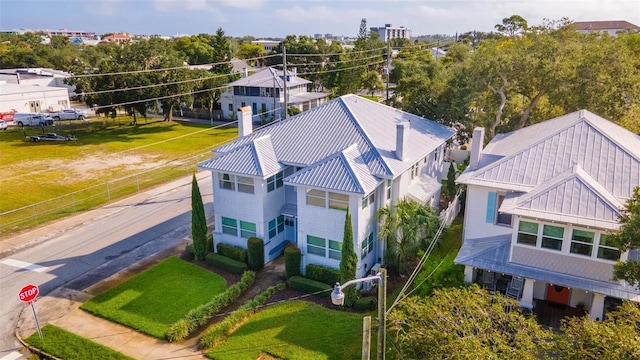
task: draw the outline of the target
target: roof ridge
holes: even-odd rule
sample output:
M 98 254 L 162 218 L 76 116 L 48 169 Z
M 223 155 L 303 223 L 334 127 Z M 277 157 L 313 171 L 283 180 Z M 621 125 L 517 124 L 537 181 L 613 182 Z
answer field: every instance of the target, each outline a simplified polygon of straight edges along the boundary
M 260 152 L 257 145 L 259 142 L 266 141 L 270 141 L 271 135 L 268 133 L 264 135 L 253 139 L 248 145 L 252 147 L 252 152 L 256 160 L 258 167 L 258 171 L 259 175 L 264 176 L 265 174 L 265 165 Z
M 357 143 L 353 143 L 344 149 L 340 151 L 340 158 L 345 162 L 345 166 L 350 175 L 353 179 L 358 188 L 358 190 L 364 193 L 365 192 L 364 187 L 360 178 L 354 170 L 351 162 L 351 158 L 347 156 L 349 152 L 353 150 L 357 151 L 360 156 L 362 156 L 358 148 Z M 369 167 L 364 162 L 363 162 L 365 166 Z
M 609 133 L 590 118 L 586 116 L 582 116 L 586 123 L 595 129 L 603 136 L 618 147 L 635 159 L 640 162 L 640 155 L 635 153 L 622 144 L 621 144 L 619 140 L 613 138 Z M 596 114 L 584 109 L 579 111 L 581 112 L 581 115 L 584 110 L 588 115 L 596 117 L 600 121 L 606 122 L 610 125 L 617 127 L 628 132 L 634 136 L 640 146 L 640 137 L 634 134 L 630 131 L 619 125 Z

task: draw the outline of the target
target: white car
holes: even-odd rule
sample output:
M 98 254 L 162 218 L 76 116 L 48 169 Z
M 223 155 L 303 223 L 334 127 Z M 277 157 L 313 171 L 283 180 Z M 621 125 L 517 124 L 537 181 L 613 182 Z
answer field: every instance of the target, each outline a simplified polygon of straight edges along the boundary
M 0 120 L 0 130 L 6 130 L 8 127 L 7 123 L 3 120 Z
M 57 121 L 62 120 L 82 120 L 86 119 L 88 115 L 87 111 L 78 109 L 65 109 L 55 112 L 51 112 L 50 114 L 53 119 Z

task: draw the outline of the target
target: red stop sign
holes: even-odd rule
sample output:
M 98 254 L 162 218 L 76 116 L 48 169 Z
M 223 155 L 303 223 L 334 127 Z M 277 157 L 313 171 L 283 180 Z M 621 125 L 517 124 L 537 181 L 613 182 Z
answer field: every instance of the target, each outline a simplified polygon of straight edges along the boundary
M 19 299 L 24 302 L 27 303 L 31 303 L 36 298 L 39 293 L 39 288 L 35 285 L 30 284 L 22 288 L 19 293 Z

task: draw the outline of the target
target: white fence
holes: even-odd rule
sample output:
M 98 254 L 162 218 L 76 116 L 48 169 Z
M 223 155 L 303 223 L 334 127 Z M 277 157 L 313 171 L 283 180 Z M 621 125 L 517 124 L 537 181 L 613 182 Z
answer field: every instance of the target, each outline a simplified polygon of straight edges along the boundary
M 440 221 L 444 223 L 446 227 L 450 226 L 457 216 L 459 214 L 461 206 L 460 205 L 460 190 L 456 195 L 453 200 L 449 202 L 447 208 L 439 213 L 439 217 Z

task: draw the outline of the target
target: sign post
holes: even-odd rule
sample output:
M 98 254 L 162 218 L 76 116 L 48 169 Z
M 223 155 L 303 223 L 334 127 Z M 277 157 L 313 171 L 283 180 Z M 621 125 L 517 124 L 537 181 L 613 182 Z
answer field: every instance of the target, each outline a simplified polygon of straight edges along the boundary
M 37 285 L 29 284 L 21 289 L 19 293 L 19 299 L 23 302 L 31 305 L 35 320 L 38 333 L 40 339 L 42 339 L 42 334 L 39 323 L 37 315 L 35 310 L 34 303 L 36 298 L 39 293 L 39 289 Z

